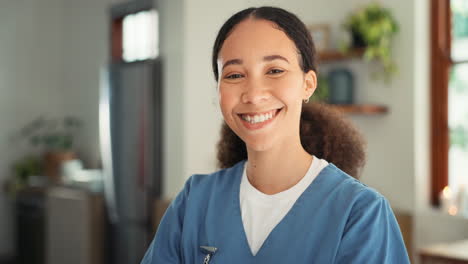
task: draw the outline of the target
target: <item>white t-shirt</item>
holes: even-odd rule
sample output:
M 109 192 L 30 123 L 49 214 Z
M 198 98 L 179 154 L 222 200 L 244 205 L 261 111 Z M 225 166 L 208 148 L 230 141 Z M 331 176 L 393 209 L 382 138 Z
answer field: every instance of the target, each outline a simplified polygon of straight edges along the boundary
M 258 251 L 272 230 L 283 218 L 292 207 L 299 197 L 312 182 L 323 168 L 328 165 L 328 161 L 313 156 L 313 160 L 305 176 L 294 186 L 282 192 L 272 195 L 265 194 L 256 189 L 248 180 L 246 172 L 247 162 L 245 164 L 240 187 L 240 203 L 243 225 L 252 254 L 256 255 Z

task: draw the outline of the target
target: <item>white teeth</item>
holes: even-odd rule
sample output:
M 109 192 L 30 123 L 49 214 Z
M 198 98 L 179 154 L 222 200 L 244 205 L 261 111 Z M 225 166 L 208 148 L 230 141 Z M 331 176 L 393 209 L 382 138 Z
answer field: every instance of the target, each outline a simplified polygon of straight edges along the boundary
M 253 116 L 247 115 L 241 115 L 241 118 L 246 121 L 252 124 L 263 122 L 273 118 L 275 112 L 271 111 L 270 112 L 263 114 Z M 276 111 L 275 109 L 274 111 Z

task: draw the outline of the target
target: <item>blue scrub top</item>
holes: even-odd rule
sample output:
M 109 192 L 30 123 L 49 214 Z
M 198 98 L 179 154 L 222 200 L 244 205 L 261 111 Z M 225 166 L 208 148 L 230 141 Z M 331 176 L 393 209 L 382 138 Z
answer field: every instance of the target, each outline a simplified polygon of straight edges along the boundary
M 351 177 L 331 163 L 320 172 L 314 180 L 301 195 L 287 214 L 271 232 L 255 256 L 251 253 L 242 222 L 239 197 L 240 184 L 245 160 L 230 168 L 207 175 L 194 175 L 188 179 L 183 189 L 170 205 L 161 221 L 159 228 L 143 259 L 141 264 L 180 263 L 202 263 L 209 258 L 209 263 L 246 263 L 306 263 L 387 264 L 410 264 L 398 224 L 388 202 L 382 195 L 355 179 Z M 201 247 L 213 247 L 217 249 L 214 254 Z

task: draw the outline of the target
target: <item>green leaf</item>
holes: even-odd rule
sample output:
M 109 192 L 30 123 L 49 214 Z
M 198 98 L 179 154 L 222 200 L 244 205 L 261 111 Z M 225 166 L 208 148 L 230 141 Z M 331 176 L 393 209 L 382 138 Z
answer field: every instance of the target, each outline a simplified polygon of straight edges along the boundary
M 344 27 L 352 33 L 359 34 L 362 36 L 367 46 L 364 55 L 364 59 L 368 61 L 376 59 L 381 62 L 384 76 L 391 76 L 397 71 L 392 68 L 397 68 L 391 58 L 391 40 L 399 28 L 397 23 L 389 9 L 383 7 L 377 2 L 372 3 L 352 14 L 345 20 Z

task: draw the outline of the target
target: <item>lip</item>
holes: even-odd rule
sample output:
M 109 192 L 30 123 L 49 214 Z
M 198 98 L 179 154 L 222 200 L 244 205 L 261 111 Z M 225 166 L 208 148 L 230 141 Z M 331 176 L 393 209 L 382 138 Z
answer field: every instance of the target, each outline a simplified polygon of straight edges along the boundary
M 278 115 L 283 109 L 284 108 L 279 108 L 281 109 L 277 109 L 275 114 L 274 117 L 266 121 L 259 123 L 257 123 L 253 124 L 249 122 L 242 119 L 240 114 L 237 115 L 239 119 L 244 126 L 246 128 L 250 130 L 258 130 L 267 126 L 272 123 L 276 119 Z M 256 113 L 241 113 L 244 114 L 259 114 L 258 112 Z M 268 110 L 267 112 L 269 112 Z

